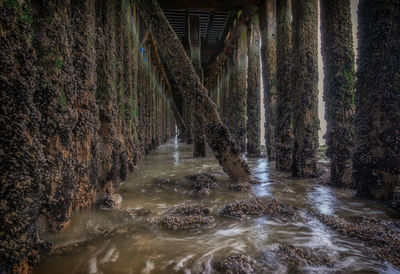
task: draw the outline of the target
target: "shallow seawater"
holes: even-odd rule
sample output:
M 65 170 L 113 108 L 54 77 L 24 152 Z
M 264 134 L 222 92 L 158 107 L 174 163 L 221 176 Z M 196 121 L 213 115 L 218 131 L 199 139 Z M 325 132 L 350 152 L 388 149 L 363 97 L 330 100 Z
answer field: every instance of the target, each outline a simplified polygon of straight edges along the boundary
M 207 158 L 197 159 L 192 158 L 192 146 L 171 140 L 144 157 L 137 168 L 118 189 L 123 198 L 121 209 L 103 210 L 97 208 L 74 214 L 71 222 L 66 229 L 58 233 L 41 235 L 42 238 L 53 241 L 57 245 L 63 245 L 85 241 L 96 231 L 123 225 L 130 228 L 128 234 L 102 237 L 67 255 L 53 255 L 42 259 L 37 271 L 39 273 L 211 273 L 217 273 L 219 264 L 225 257 L 239 253 L 263 260 L 263 273 L 292 273 L 293 269 L 284 261 L 275 256 L 279 244 L 290 244 L 296 246 L 322 249 L 331 255 L 335 260 L 333 267 L 299 267 L 296 271 L 307 273 L 394 273 L 398 271 L 387 263 L 374 258 L 374 251 L 362 242 L 339 234 L 325 226 L 317 220 L 304 214 L 305 221 L 293 222 L 285 222 L 273 220 L 266 217 L 250 217 L 242 220 L 220 216 L 217 213 L 227 204 L 242 199 L 259 196 L 271 196 L 302 209 L 314 209 L 326 214 L 336 215 L 351 220 L 356 220 L 364 216 L 391 219 L 393 212 L 376 203 L 356 198 L 349 192 L 315 184 L 310 180 L 303 180 L 291 177 L 289 173 L 278 172 L 274 167 L 275 163 L 262 158 L 256 159 L 248 159 L 253 176 L 263 183 L 253 187 L 252 191 L 239 193 L 228 190 L 229 178 L 225 175 L 210 151 Z M 199 203 L 209 206 L 216 221 L 212 226 L 191 231 L 171 231 L 158 228 L 146 221 L 152 217 L 166 215 L 170 207 L 189 203 Z M 217 174 L 219 186 L 205 199 L 193 198 L 189 192 L 175 187 L 162 189 L 154 186 L 153 181 L 159 177 L 169 178 L 179 181 L 182 185 L 191 183 L 186 177 L 199 173 Z M 118 211 L 131 208 L 145 208 L 151 210 L 151 215 L 144 217 L 139 217 L 129 222 L 118 217 Z

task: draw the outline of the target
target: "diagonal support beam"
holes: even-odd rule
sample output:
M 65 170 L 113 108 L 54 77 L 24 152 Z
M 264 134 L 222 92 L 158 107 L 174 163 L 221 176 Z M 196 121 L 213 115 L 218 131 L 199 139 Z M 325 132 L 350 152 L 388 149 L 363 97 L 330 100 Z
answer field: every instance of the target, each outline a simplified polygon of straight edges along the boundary
M 215 105 L 207 95 L 207 90 L 201 82 L 196 72 L 179 39 L 165 17 L 156 0 L 136 0 L 144 21 L 149 28 L 157 44 L 160 56 L 166 65 L 166 69 L 170 72 L 180 91 L 187 101 L 190 101 L 199 114 L 199 121 L 204 129 L 207 142 L 212 149 L 219 162 L 223 167 L 225 172 L 235 181 L 250 181 L 251 179 L 249 166 L 241 157 L 238 147 L 232 138 L 228 130 L 223 124 L 219 116 Z
M 152 40 L 154 55 L 157 65 L 158 66 L 160 70 L 162 75 L 162 79 L 164 79 L 166 86 L 167 95 L 171 98 L 171 107 L 178 127 L 181 131 L 185 131 L 186 126 L 180 113 L 173 99 L 174 98 L 173 96 L 172 89 L 165 70 L 159 54 L 158 49 L 156 43 L 153 38 Z
M 224 26 L 223 30 L 219 39 L 219 41 L 218 46 L 217 44 L 208 58 L 206 64 L 210 64 L 211 59 L 212 60 L 215 60 L 218 54 L 224 47 L 224 41 L 221 39 L 224 39 L 227 35 L 229 31 L 231 23 L 234 19 L 236 15 L 236 12 L 231 11 L 230 10 Z
M 213 24 L 215 13 L 214 11 L 211 11 L 209 17 L 209 19 L 207 27 L 205 36 L 203 44 L 207 44 L 208 42 L 209 35 Z

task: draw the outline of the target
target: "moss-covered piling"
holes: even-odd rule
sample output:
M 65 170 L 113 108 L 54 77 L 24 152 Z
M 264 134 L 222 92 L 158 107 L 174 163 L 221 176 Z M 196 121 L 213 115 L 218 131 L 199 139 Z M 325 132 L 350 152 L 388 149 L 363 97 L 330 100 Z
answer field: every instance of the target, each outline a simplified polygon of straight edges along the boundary
M 325 136 L 328 148 L 327 154 L 331 162 L 330 180 L 333 185 L 344 187 L 352 187 L 351 171 L 352 169 L 351 154 L 351 150 L 353 146 L 353 137 L 354 92 L 355 70 L 351 15 L 349 0 L 320 0 L 321 8 L 321 26 L 322 52 L 324 63 L 324 86 L 325 118 L 327 122 L 327 132 Z
M 359 39 L 358 56 L 358 65 L 355 98 L 355 145 L 353 159 L 353 179 L 361 195 L 369 195 L 378 199 L 387 200 L 393 199 L 394 189 L 400 185 L 400 50 L 400 1 L 396 0 L 390 1 L 371 1 L 361 0 L 359 4 L 359 24 L 358 35 Z
M 236 86 L 234 87 L 233 94 L 234 101 L 232 103 L 234 122 L 235 132 L 234 134 L 236 141 L 242 152 L 246 152 L 246 140 L 247 136 L 246 127 L 246 118 L 247 110 L 246 112 L 247 96 L 247 57 L 247 33 L 245 30 L 239 38 L 237 47 L 237 51 L 235 56 L 234 67 L 234 72 L 232 73 L 232 77 L 236 77 Z
M 264 0 L 259 7 L 259 18 L 261 37 L 261 51 L 262 73 L 264 98 L 265 120 L 264 126 L 265 128 L 265 143 L 267 151 L 267 156 L 269 160 L 276 160 L 275 128 L 276 126 L 276 110 L 277 90 L 276 67 L 276 2 L 273 0 Z
M 276 45 L 277 69 L 276 74 L 277 80 L 276 127 L 275 131 L 276 141 L 276 168 L 287 171 L 291 170 L 292 160 L 292 145 L 293 141 L 292 126 L 293 122 L 292 111 L 292 99 L 294 93 L 291 86 L 292 54 L 291 16 L 291 0 L 277 0 L 276 4 L 277 22 L 276 32 L 277 38 Z
M 261 135 L 260 126 L 261 119 L 260 106 L 261 95 L 260 93 L 261 83 L 260 50 L 260 36 L 258 16 L 256 14 L 252 19 L 248 26 L 247 40 L 248 56 L 247 88 L 247 156 L 258 157 L 260 154 L 260 133 Z
M 295 0 L 292 5 L 293 27 L 292 37 L 293 49 L 293 72 L 292 77 L 293 101 L 293 130 L 294 138 L 292 171 L 294 175 L 302 177 L 312 177 L 316 175 L 317 171 L 317 159 L 318 137 L 319 124 L 318 113 L 318 0 Z
M 162 134 L 164 141 L 173 135 L 175 122 L 163 91 L 159 98 L 164 104 L 165 115 L 156 116 L 156 87 L 160 85 L 159 73 L 147 69 L 148 59 L 145 55 L 147 47 L 139 45 L 139 22 L 133 1 L 99 1 L 54 1 L 45 4 L 37 1 L 0 1 L 0 22 L 1 28 L 0 51 L 0 80 L 1 94 L 0 99 L 1 149 L 1 173 L 3 177 L 0 198 L 1 231 L 3 235 L 0 241 L 0 272 L 25 272 L 31 270 L 37 261 L 39 248 L 43 245 L 37 235 L 40 230 L 59 230 L 69 223 L 72 212 L 93 206 L 97 195 L 106 192 L 113 192 L 118 183 L 126 177 L 146 151 L 158 144 L 157 137 Z M 159 118 L 168 125 L 163 132 L 157 132 L 155 126 Z M 151 113 L 151 117 L 146 117 L 146 113 Z M 154 84 L 149 86 L 151 78 Z

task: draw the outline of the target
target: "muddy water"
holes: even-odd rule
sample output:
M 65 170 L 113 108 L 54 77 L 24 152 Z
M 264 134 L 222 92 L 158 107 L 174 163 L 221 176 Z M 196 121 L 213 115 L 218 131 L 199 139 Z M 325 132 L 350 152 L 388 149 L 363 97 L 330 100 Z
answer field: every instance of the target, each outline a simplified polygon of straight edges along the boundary
M 272 273 L 292 273 L 293 269 L 289 267 L 287 262 L 281 261 L 274 255 L 280 242 L 302 247 L 320 248 L 331 254 L 335 261 L 334 267 L 298 267 L 299 272 L 316 273 L 396 273 L 395 269 L 388 264 L 373 258 L 373 250 L 367 247 L 361 242 L 341 235 L 327 228 L 315 219 L 304 215 L 305 221 L 294 223 L 288 223 L 272 220 L 266 217 L 254 217 L 240 220 L 217 215 L 224 205 L 237 200 L 257 196 L 271 196 L 303 209 L 315 209 L 326 214 L 334 214 L 351 220 L 366 216 L 391 219 L 391 212 L 375 203 L 355 198 L 348 192 L 314 184 L 310 181 L 291 178 L 289 174 L 276 171 L 273 163 L 262 159 L 249 159 L 253 174 L 262 184 L 258 185 L 250 192 L 238 193 L 227 190 L 229 180 L 211 154 L 205 159 L 193 159 L 191 146 L 172 140 L 148 155 L 141 161 L 137 169 L 117 191 L 124 197 L 120 210 L 139 207 L 152 210 L 151 215 L 129 221 L 118 217 L 118 210 L 108 210 L 94 209 L 74 214 L 71 224 L 61 233 L 41 235 L 44 238 L 53 241 L 58 245 L 84 241 L 94 232 L 128 223 L 133 233 L 100 239 L 71 254 L 60 256 L 54 255 L 43 259 L 37 273 L 214 273 L 218 271 L 218 263 L 227 256 L 239 253 L 262 259 L 265 266 L 263 272 Z M 169 207 L 186 203 L 200 203 L 209 206 L 215 219 L 213 226 L 192 231 L 169 231 L 160 229 L 146 222 L 147 218 L 166 215 Z M 164 177 L 176 180 L 183 185 L 190 182 L 184 177 L 203 172 L 216 174 L 220 184 L 207 199 L 193 199 L 189 192 L 177 187 L 163 189 L 151 185 L 156 177 Z

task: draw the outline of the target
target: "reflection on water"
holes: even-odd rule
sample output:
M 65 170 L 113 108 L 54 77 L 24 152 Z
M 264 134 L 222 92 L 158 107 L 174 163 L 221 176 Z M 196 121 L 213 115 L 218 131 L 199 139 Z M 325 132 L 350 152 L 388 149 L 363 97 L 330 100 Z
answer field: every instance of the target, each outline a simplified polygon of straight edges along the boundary
M 335 209 L 335 203 L 336 199 L 334 195 L 333 190 L 325 186 L 315 186 L 313 191 L 309 192 L 308 197 L 310 201 L 311 204 L 322 213 L 325 214 L 333 214 Z
M 116 236 L 92 242 L 82 249 L 66 256 L 52 256 L 44 259 L 39 266 L 38 273 L 185 273 L 218 273 L 217 264 L 224 258 L 237 252 L 263 259 L 265 263 L 264 272 L 271 273 L 290 273 L 287 263 L 281 261 L 274 255 L 279 243 L 312 248 L 321 248 L 337 259 L 333 268 L 299 268 L 301 272 L 316 273 L 334 272 L 339 273 L 394 273 L 393 268 L 371 257 L 372 251 L 360 242 L 341 235 L 327 228 L 320 222 L 304 214 L 304 221 L 291 223 L 272 220 L 266 217 L 248 218 L 241 220 L 219 216 L 218 212 L 228 203 L 253 196 L 271 196 L 302 209 L 314 209 L 326 214 L 331 214 L 349 218 L 358 218 L 362 216 L 375 216 L 390 218 L 385 209 L 372 202 L 356 199 L 348 192 L 314 184 L 310 181 L 293 178 L 290 174 L 276 171 L 273 162 L 269 163 L 266 159 L 248 159 L 253 175 L 261 184 L 254 186 L 251 193 L 239 193 L 228 191 L 229 178 L 225 175 L 210 151 L 207 158 L 193 159 L 191 146 L 180 143 L 175 139 L 157 149 L 143 159 L 136 170 L 117 191 L 124 197 L 121 209 L 144 208 L 152 210 L 151 217 L 165 215 L 170 207 L 187 203 L 201 203 L 209 206 L 216 223 L 210 227 L 192 231 L 177 232 L 159 229 L 149 224 L 144 217 L 126 221 L 118 217 L 118 211 L 105 211 L 94 209 L 74 214 L 70 225 L 62 233 L 41 235 L 42 237 L 53 241 L 58 245 L 83 241 L 95 232 L 128 223 L 133 232 L 123 236 Z M 183 184 L 189 183 L 187 176 L 203 172 L 216 174 L 220 183 L 207 199 L 201 200 L 192 198 L 187 191 L 174 187 L 160 189 L 152 185 L 153 180 L 158 177 L 169 178 Z

